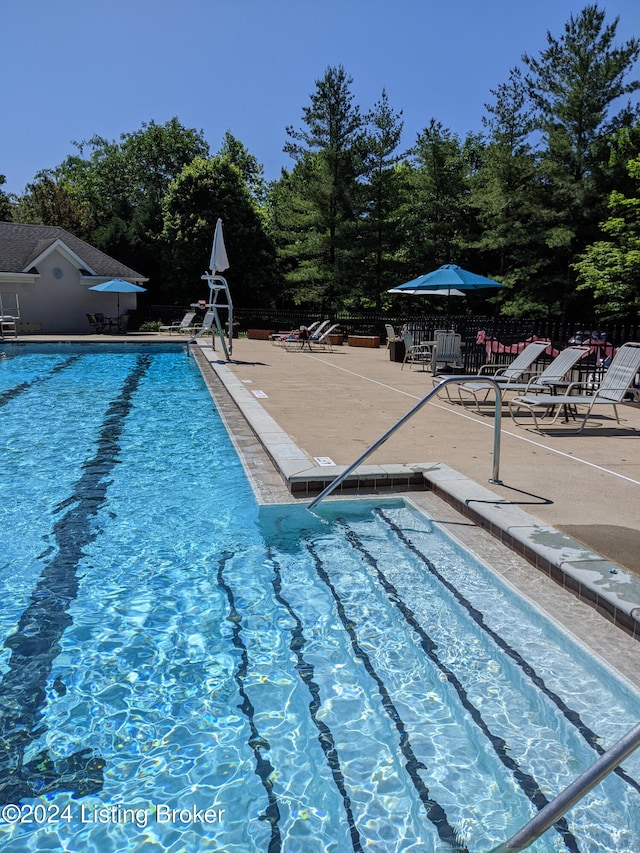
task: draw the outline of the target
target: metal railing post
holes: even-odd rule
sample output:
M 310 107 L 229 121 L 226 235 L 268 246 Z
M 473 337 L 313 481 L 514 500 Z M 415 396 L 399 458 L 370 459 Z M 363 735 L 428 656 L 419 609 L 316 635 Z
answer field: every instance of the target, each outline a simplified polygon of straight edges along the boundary
M 321 501 L 335 490 L 350 474 L 384 443 L 406 422 L 446 385 L 452 383 L 462 383 L 470 381 L 482 381 L 493 385 L 496 394 L 494 418 L 494 433 L 493 476 L 489 481 L 500 485 L 499 468 L 501 420 L 501 394 L 500 383 L 492 377 L 478 377 L 478 375 L 447 376 L 420 400 L 343 472 L 339 475 L 308 505 L 307 509 L 311 510 Z
M 490 853 L 516 853 L 529 846 L 627 757 L 640 746 L 640 724 L 639 722 L 572 783 L 545 806 L 527 823 L 509 839 L 493 849 Z

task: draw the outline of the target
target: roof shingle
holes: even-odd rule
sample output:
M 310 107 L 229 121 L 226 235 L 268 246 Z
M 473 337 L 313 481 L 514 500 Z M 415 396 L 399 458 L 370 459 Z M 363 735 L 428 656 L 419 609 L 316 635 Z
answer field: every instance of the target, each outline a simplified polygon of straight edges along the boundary
M 58 240 L 62 242 L 90 268 L 100 277 L 116 277 L 146 281 L 144 276 L 58 226 L 35 225 L 5 222 L 0 222 L 0 272 L 19 273 L 28 271 L 32 262 Z

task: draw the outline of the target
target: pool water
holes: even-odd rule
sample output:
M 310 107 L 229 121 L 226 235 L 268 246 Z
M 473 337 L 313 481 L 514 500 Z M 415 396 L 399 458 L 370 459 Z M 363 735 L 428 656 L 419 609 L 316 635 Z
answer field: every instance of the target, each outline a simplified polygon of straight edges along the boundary
M 512 591 L 433 523 L 400 500 L 326 502 L 315 515 L 298 505 L 259 507 L 196 365 L 183 347 L 38 346 L 9 347 L 0 362 L 0 432 L 4 449 L 0 507 L 3 540 L 0 585 L 0 848 L 4 851 L 217 851 L 221 853 L 342 851 L 487 851 L 509 836 L 638 721 L 639 695 Z M 636 851 L 640 849 L 640 757 L 632 756 L 529 849 L 536 851 Z

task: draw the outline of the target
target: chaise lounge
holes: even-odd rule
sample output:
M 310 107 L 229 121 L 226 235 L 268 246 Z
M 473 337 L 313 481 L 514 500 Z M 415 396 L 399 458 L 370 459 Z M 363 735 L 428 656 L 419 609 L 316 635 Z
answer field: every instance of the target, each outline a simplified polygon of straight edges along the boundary
M 571 384 L 564 395 L 524 395 L 513 398 L 509 403 L 512 420 L 519 425 L 531 425 L 517 419 L 523 410 L 529 412 L 533 420 L 534 428 L 540 432 L 556 423 L 559 413 L 571 411 L 578 415 L 579 406 L 587 409 L 576 431 L 580 434 L 596 407 L 607 405 L 613 408 L 616 423 L 620 423 L 617 405 L 623 402 L 640 369 L 640 342 L 627 342 L 619 348 L 605 374 L 599 388 L 591 395 L 583 394 L 573 394 L 572 390 L 584 387 L 578 383 Z M 550 419 L 543 424 L 541 422 L 546 416 Z

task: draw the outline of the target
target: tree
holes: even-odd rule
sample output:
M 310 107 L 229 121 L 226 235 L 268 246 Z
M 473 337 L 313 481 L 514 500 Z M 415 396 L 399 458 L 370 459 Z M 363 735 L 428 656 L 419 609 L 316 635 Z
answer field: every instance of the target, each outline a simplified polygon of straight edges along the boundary
M 636 187 L 635 195 L 628 197 L 617 191 L 612 192 L 609 201 L 610 216 L 601 224 L 603 233 L 610 239 L 597 241 L 588 247 L 581 257 L 574 265 L 580 280 L 578 291 L 587 291 L 593 294 L 598 314 L 604 319 L 617 319 L 636 314 L 640 309 L 640 151 L 628 164 L 628 172 Z
M 40 172 L 34 181 L 26 186 L 24 195 L 19 199 L 15 209 L 14 220 L 21 223 L 59 226 L 84 240 L 90 240 L 94 224 L 92 215 L 88 205 L 74 198 L 71 190 L 62 182 L 56 181 L 49 172 Z
M 412 160 L 409 176 L 408 198 L 403 211 L 405 226 L 404 240 L 407 263 L 416 275 L 445 263 L 457 262 L 465 242 L 462 235 L 467 232 L 468 218 L 468 162 L 460 138 L 435 119 L 431 119 L 429 125 L 419 134 L 415 145 L 410 152 Z
M 10 196 L 1 189 L 1 188 L 6 182 L 6 176 L 1 174 L 0 173 L 0 221 L 12 221 L 13 216 Z
M 291 246 L 291 254 L 299 247 L 299 257 L 311 279 L 311 294 L 325 308 L 335 307 L 351 288 L 354 263 L 352 251 L 354 227 L 358 219 L 358 179 L 363 171 L 362 149 L 363 121 L 359 108 L 354 105 L 350 88 L 352 81 L 342 66 L 327 69 L 324 77 L 316 82 L 316 90 L 311 96 L 311 104 L 303 109 L 304 130 L 286 129 L 290 140 L 283 148 L 296 162 L 295 191 L 299 204 L 309 209 L 311 230 L 299 235 L 297 243 Z M 299 273 L 294 264 L 286 277 L 291 284 L 299 283 Z
M 257 201 L 264 202 L 266 190 L 263 166 L 258 162 L 257 158 L 249 153 L 245 146 L 227 130 L 218 155 L 227 159 L 239 169 L 246 186 Z
M 501 313 L 514 316 L 546 316 L 553 298 L 546 293 L 547 282 L 545 270 L 550 261 L 550 254 L 545 243 L 547 215 L 543 187 L 529 140 L 533 127 L 533 112 L 520 69 L 513 68 L 508 82 L 491 91 L 495 101 L 484 105 L 488 114 L 482 119 L 488 135 L 478 168 L 471 178 L 471 205 L 476 212 L 478 232 L 472 245 L 479 250 L 484 268 L 507 286 L 499 295 Z
M 163 201 L 163 242 L 168 248 L 167 260 L 171 271 L 171 284 L 164 287 L 164 294 L 176 303 L 191 301 L 206 294 L 206 285 L 200 278 L 208 269 L 215 224 L 218 218 L 223 219 L 225 242 L 231 268 L 227 276 L 235 307 L 251 307 L 269 303 L 274 282 L 274 250 L 266 234 L 261 216 L 238 167 L 226 157 L 217 156 L 212 158 L 198 157 L 185 166 L 168 188 Z
M 578 182 L 600 164 L 593 159 L 594 145 L 599 137 L 610 132 L 621 121 L 627 123 L 632 110 L 628 107 L 616 116 L 611 114 L 614 103 L 622 96 L 640 89 L 640 81 L 625 81 L 640 53 L 640 41 L 631 38 L 621 47 L 615 47 L 614 43 L 619 17 L 605 27 L 605 12 L 594 5 L 587 5 L 577 17 L 571 16 L 562 37 L 557 39 L 547 32 L 547 49 L 537 58 L 524 54 L 523 59 L 530 71 L 525 81 L 533 104 L 538 112 L 539 126 L 545 137 L 549 158 Z
M 153 285 L 161 288 L 172 279 L 166 263 L 165 249 L 160 240 L 163 226 L 162 209 L 163 198 L 172 180 L 196 157 L 208 155 L 208 146 L 200 132 L 184 128 L 176 117 L 161 126 L 154 122 L 144 123 L 139 131 L 122 134 L 119 143 L 96 136 L 85 142 L 74 143 L 79 153 L 69 157 L 52 173 L 57 182 L 61 182 L 77 200 L 92 211 L 95 225 L 90 236 L 96 246 L 149 277 Z M 85 157 L 86 148 L 90 156 Z
M 361 186 L 364 199 L 362 220 L 360 230 L 360 262 L 363 272 L 364 297 L 380 311 L 382 304 L 382 292 L 388 288 L 398 270 L 398 254 L 402 237 L 400 229 L 401 218 L 399 214 L 403 193 L 405 171 L 398 167 L 399 156 L 398 152 L 403 126 L 401 119 L 402 112 L 396 114 L 390 107 L 386 91 L 383 89 L 381 97 L 367 117 L 369 129 L 364 140 L 364 156 L 366 167 L 366 182 Z
M 529 96 L 536 110 L 537 126 L 542 133 L 543 146 L 540 161 L 540 177 L 548 188 L 548 208 L 551 214 L 547 227 L 547 245 L 555 260 L 554 271 L 548 270 L 548 281 L 555 291 L 552 303 L 558 303 L 565 315 L 575 311 L 575 276 L 571 259 L 596 238 L 598 223 L 604 216 L 606 193 L 602 192 L 606 163 L 603 159 L 603 141 L 613 129 L 630 123 L 637 112 L 628 105 L 616 111 L 616 104 L 622 96 L 637 91 L 640 83 L 626 79 L 640 53 L 640 41 L 632 38 L 618 48 L 614 45 L 618 19 L 605 26 L 605 12 L 595 4 L 586 6 L 579 15 L 570 17 L 561 38 L 557 39 L 547 32 L 547 47 L 537 58 L 524 54 L 523 60 L 530 71 L 525 79 Z
M 285 283 L 277 295 L 288 303 L 320 308 L 326 303 L 326 272 L 318 260 L 325 243 L 324 227 L 314 200 L 309 197 L 309 185 L 307 177 L 313 169 L 313 160 L 316 155 L 308 154 L 303 163 L 297 163 L 291 172 L 283 171 L 280 179 L 272 184 L 268 193 L 268 214 L 269 232 L 277 251 L 278 265 Z

